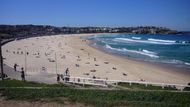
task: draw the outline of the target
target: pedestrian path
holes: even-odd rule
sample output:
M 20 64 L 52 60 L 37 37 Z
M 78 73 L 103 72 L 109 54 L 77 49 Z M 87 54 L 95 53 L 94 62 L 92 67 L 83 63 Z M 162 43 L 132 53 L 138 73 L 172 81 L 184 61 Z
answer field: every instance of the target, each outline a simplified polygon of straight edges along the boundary
M 57 83 L 56 78 L 56 74 L 42 73 L 41 71 L 40 73 L 31 75 L 27 75 L 26 73 L 25 79 L 26 77 L 26 81 L 31 81 L 40 83 L 55 84 Z M 8 77 L 12 79 L 21 80 L 21 73 L 18 71 L 13 71 L 15 70 L 11 67 L 5 64 L 4 65 L 4 72 Z

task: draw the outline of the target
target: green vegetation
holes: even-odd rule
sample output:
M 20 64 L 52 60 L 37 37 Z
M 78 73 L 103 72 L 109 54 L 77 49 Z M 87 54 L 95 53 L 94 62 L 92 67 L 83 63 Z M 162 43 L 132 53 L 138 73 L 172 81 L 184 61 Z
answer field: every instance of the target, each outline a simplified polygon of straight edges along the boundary
M 184 91 L 190 91 L 190 87 L 186 87 L 185 86 Z M 187 84 L 190 86 L 190 83 Z
M 163 88 L 160 86 L 147 85 L 146 87 L 145 83 L 143 86 L 143 84 L 133 83 L 131 85 L 128 83 L 118 83 L 119 86 L 125 87 L 129 89 L 140 90 L 178 90 L 174 87 L 170 86 L 166 86 Z
M 94 27 L 58 27 L 46 25 L 0 25 L 0 34 L 3 34 L 3 37 L 7 39 L 10 38 L 28 37 L 47 35 L 64 34 L 68 34 L 85 33 L 125 33 L 142 34 L 172 34 L 181 33 L 177 31 L 162 27 L 149 26 L 131 27 Z
M 25 82 L 17 80 L 8 80 L 6 81 L 0 81 L 0 88 L 5 87 L 3 88 L 10 87 L 45 87 L 43 88 L 48 87 L 68 87 L 66 85 L 60 84 L 51 84 L 53 85 L 41 83 L 31 82 Z
M 64 103 L 64 101 L 59 99 L 60 97 L 65 98 L 72 102 L 77 102 L 84 103 L 88 105 L 105 107 L 116 106 L 130 106 L 141 107 L 145 106 L 162 107 L 188 107 L 190 104 L 190 93 L 188 92 L 178 92 L 162 91 L 158 91 L 132 90 L 108 90 L 80 89 L 72 88 L 67 86 L 61 85 L 53 85 L 41 84 L 30 82 L 24 82 L 12 80 L 8 81 L 0 81 L 0 90 L 1 95 L 7 98 L 7 99 L 18 100 L 36 101 L 40 101 L 42 99 L 53 99 L 51 98 L 55 99 L 50 101 L 54 101 L 58 103 Z M 1 88 L 6 86 L 9 87 L 22 87 L 26 86 L 35 87 L 43 87 L 38 89 L 28 88 Z

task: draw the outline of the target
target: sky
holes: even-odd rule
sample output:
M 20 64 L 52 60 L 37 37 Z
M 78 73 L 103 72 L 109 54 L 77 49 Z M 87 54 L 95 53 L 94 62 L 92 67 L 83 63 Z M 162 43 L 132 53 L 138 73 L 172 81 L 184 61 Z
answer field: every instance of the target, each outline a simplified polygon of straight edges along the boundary
M 167 27 L 175 30 L 186 31 L 190 31 L 190 0 L 0 0 L 0 24 L 9 24 L 13 25 L 18 24 L 22 24 L 51 25 L 60 27 L 63 26 L 74 26 L 78 27 L 83 26 L 98 26 L 117 27 L 146 26 L 150 26 Z

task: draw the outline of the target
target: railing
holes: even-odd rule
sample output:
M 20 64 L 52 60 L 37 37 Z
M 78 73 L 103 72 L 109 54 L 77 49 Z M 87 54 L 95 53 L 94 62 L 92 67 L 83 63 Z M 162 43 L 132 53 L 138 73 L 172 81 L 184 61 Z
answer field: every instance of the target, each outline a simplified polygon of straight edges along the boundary
M 146 86 L 147 87 L 149 85 L 157 86 L 161 86 L 163 88 L 166 86 L 172 86 L 182 90 L 184 87 L 190 87 L 190 85 L 178 84 L 165 83 L 153 82 L 139 81 L 130 81 L 116 80 L 107 80 L 108 85 L 110 83 L 116 83 L 114 84 L 118 85 L 118 83 L 128 83 L 129 85 L 136 84 L 134 83 L 138 84 L 142 84 Z
M 74 77 L 64 76 L 63 79 L 65 83 L 80 84 L 84 85 L 82 86 L 86 85 L 90 85 L 105 86 L 106 87 L 107 86 L 106 79 L 96 79 L 90 78 L 78 77 Z
M 94 85 L 103 86 L 107 87 L 108 85 L 115 84 L 117 87 L 118 83 L 128 83 L 130 85 L 137 83 L 138 84 L 142 84 L 146 86 L 147 87 L 149 85 L 157 86 L 161 86 L 163 88 L 166 86 L 174 86 L 182 90 L 185 87 L 190 87 L 190 85 L 178 84 L 162 83 L 153 82 L 139 81 L 129 81 L 119 80 L 115 80 L 99 79 L 88 78 L 80 77 L 74 77 L 64 76 L 63 79 L 64 77 L 64 82 L 67 83 L 78 84 L 82 84 L 83 86 L 86 85 Z

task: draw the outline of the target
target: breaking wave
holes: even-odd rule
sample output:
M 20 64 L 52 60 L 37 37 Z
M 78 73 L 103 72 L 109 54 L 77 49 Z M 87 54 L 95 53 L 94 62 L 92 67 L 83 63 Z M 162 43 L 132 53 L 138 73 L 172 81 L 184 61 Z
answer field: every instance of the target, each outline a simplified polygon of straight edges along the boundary
M 189 65 L 190 67 L 190 63 L 185 62 L 185 65 Z
M 176 44 L 189 44 L 189 42 L 187 41 L 182 41 L 168 40 L 156 39 L 150 38 L 147 40 L 141 40 L 141 38 L 136 39 L 138 38 L 134 39 L 135 38 L 133 37 L 132 37 L 133 39 L 125 38 L 115 38 L 114 41 L 121 42 L 130 43 L 135 42 L 136 43 L 140 43 L 155 44 L 169 45 Z
M 135 53 L 143 55 L 148 56 L 152 58 L 159 58 L 159 56 L 157 56 L 155 52 L 152 52 L 144 49 L 142 50 L 137 51 L 135 50 L 129 50 L 125 48 L 120 49 L 118 48 L 114 48 L 109 45 L 106 44 L 105 46 L 108 50 L 109 49 L 122 52 L 128 52 Z
M 140 40 L 142 38 L 140 37 L 132 37 L 132 39 L 135 39 Z
M 150 41 L 163 43 L 176 43 L 176 41 L 171 40 L 167 40 L 157 39 L 149 38 L 148 40 Z

